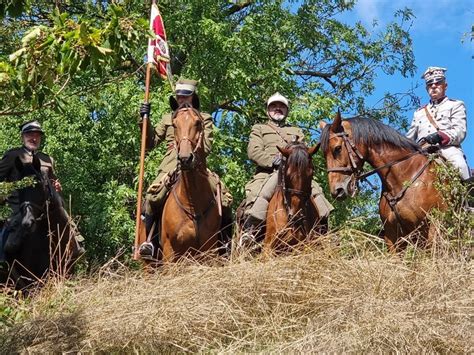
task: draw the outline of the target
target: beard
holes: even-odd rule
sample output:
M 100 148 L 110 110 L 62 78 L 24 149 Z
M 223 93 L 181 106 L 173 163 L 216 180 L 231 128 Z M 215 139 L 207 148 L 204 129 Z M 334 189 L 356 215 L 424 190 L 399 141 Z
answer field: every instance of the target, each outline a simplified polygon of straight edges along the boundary
M 275 113 L 270 114 L 270 118 L 275 121 L 277 121 L 279 122 L 285 119 L 286 117 L 283 113 L 279 112 L 275 112 Z

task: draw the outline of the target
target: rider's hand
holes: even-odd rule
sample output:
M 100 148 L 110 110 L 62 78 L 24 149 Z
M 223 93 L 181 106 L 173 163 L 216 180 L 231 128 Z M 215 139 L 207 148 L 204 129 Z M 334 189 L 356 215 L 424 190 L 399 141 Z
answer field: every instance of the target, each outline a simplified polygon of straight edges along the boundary
M 441 143 L 442 139 L 438 132 L 436 132 L 424 137 L 424 139 L 427 143 L 432 144 L 432 145 Z
M 149 103 L 142 103 L 140 107 L 140 115 L 142 119 L 146 115 L 149 119 L 150 115 L 151 109 L 151 104 Z
M 61 192 L 62 191 L 62 187 L 60 181 L 56 179 L 54 180 L 52 180 L 52 184 L 54 188 L 57 192 Z
M 280 166 L 281 162 L 281 154 L 276 154 L 274 158 L 272 163 L 272 167 L 275 169 L 276 169 Z

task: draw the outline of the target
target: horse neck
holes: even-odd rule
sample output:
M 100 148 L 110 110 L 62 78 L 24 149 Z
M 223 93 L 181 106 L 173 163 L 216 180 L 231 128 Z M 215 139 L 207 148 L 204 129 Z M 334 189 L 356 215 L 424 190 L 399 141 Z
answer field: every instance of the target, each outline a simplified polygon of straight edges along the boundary
M 418 154 L 405 160 L 403 159 L 413 153 L 412 151 L 406 149 L 390 147 L 385 145 L 386 146 L 370 147 L 367 151 L 367 156 L 366 160 L 374 169 L 401 160 L 403 160 L 388 167 L 377 170 L 377 173 L 382 182 L 382 189 L 386 191 L 400 190 L 408 180 L 409 182 L 413 176 L 422 168 L 427 159 L 424 155 Z
M 200 210 L 202 208 L 207 208 L 209 201 L 213 196 L 213 192 L 210 183 L 205 162 L 194 169 L 186 170 L 181 170 L 180 176 L 176 184 L 177 193 L 178 193 L 180 201 L 184 203 L 187 206 L 193 206 L 195 210 Z

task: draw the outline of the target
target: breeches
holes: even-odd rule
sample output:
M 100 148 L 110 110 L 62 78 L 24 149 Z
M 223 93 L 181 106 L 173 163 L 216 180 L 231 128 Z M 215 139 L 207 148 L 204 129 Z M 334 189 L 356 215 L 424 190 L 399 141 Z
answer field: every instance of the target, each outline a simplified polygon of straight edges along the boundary
M 470 172 L 463 152 L 460 147 L 450 146 L 452 147 L 445 148 L 440 151 L 442 156 L 456 168 L 459 170 L 462 180 L 467 180 L 470 176 Z

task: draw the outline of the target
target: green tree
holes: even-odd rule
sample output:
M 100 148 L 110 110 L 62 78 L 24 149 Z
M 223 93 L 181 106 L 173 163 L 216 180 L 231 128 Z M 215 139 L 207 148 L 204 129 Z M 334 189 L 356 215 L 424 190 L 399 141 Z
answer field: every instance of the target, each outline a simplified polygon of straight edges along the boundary
M 73 214 L 80 217 L 79 224 L 85 235 L 91 258 L 101 260 L 114 255 L 120 247 L 132 245 L 139 138 L 139 131 L 136 122 L 138 106 L 143 97 L 144 59 L 148 35 L 149 4 L 139 0 L 107 1 L 58 0 L 54 1 L 5 1 L 0 7 L 3 25 L 0 31 L 0 114 L 4 119 L 0 124 L 0 147 L 4 150 L 17 144 L 17 124 L 33 117 L 43 122 L 47 135 L 45 150 L 55 157 L 66 195 L 71 197 Z M 251 125 L 265 119 L 264 101 L 277 90 L 291 99 L 290 121 L 304 128 L 313 142 L 319 138 L 318 121 L 331 117 L 338 106 L 343 112 L 368 113 L 376 117 L 386 117 L 397 126 L 405 126 L 401 109 L 406 103 L 403 98 L 388 93 L 375 110 L 367 107 L 365 98 L 374 91 L 374 80 L 378 73 L 412 75 L 415 68 L 409 33 L 412 15 L 409 9 L 396 11 L 393 23 L 367 28 L 360 23 L 348 24 L 338 20 L 340 14 L 352 9 L 354 2 L 337 0 L 269 1 L 162 0 L 158 3 L 165 22 L 172 57 L 171 66 L 175 79 L 181 76 L 199 78 L 202 108 L 213 114 L 218 127 L 213 152 L 210 158 L 210 168 L 220 174 L 233 193 L 237 205 L 244 197 L 244 185 L 251 175 L 252 167 L 246 156 L 246 144 Z M 155 75 L 152 81 L 152 121 L 157 122 L 163 112 L 169 111 L 167 100 L 172 90 Z M 339 204 L 334 223 L 344 223 L 352 214 L 373 214 L 368 191 L 360 199 Z M 151 181 L 163 151 L 157 148 L 146 159 L 146 184 Z M 318 157 L 316 179 L 325 184 L 324 162 Z

